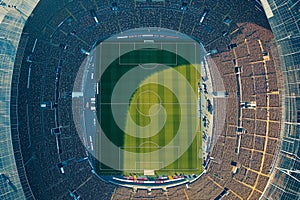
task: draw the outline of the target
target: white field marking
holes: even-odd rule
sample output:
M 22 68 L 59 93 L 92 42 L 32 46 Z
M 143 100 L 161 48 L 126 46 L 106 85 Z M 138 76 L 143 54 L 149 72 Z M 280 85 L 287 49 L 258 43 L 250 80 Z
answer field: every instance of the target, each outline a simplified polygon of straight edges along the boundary
M 90 140 L 91 149 L 93 152 L 94 147 L 93 149 L 93 145 L 92 136 L 89 136 Z

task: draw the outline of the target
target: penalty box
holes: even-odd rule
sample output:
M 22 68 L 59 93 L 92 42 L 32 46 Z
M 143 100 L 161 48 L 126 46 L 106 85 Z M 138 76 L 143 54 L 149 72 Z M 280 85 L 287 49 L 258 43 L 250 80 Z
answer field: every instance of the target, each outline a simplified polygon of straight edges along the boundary
M 114 164 L 114 170 L 139 172 L 146 170 L 162 170 L 165 166 L 165 157 L 167 156 L 171 159 L 176 160 L 180 157 L 179 153 L 180 149 L 180 146 L 162 147 L 135 147 L 129 146 L 131 147 L 119 147 L 118 151 L 114 151 L 114 153 L 107 153 L 104 155 L 114 159 L 112 161 Z M 178 165 L 173 168 L 167 170 L 180 170 L 179 161 Z M 105 171 L 108 169 L 99 167 L 101 171 Z M 151 152 L 151 154 L 143 153 L 137 153 L 140 152 Z M 157 151 L 157 150 L 166 148 L 169 150 L 165 150 Z M 172 154 L 167 154 L 169 153 L 171 150 Z M 166 152 L 163 155 L 162 152 Z
M 162 171 L 166 170 L 167 171 L 180 171 L 182 170 L 187 171 L 191 171 L 198 170 L 199 164 L 198 158 L 195 166 L 191 168 L 182 168 L 180 165 L 180 146 L 172 146 L 170 147 L 162 147 L 163 151 L 157 151 L 159 147 L 119 147 L 117 151 L 110 151 L 109 153 L 103 149 L 101 150 L 107 152 L 104 154 L 100 154 L 104 157 L 101 158 L 105 161 L 108 157 L 111 161 L 114 170 L 132 172 L 142 172 L 145 170 Z M 166 166 L 165 160 L 167 158 L 176 161 L 175 164 L 173 162 L 172 167 L 165 168 Z M 149 151 L 149 148 L 153 150 L 151 154 L 143 153 L 136 153 L 142 151 Z M 107 171 L 111 171 L 111 169 L 103 168 L 102 169 L 100 164 L 99 169 L 104 172 Z M 202 153 L 197 150 L 196 154 L 195 159 L 199 157 L 198 153 Z M 129 153 L 132 152 L 132 154 Z
M 168 65 L 177 66 L 178 56 L 185 58 L 189 63 L 194 64 L 200 64 L 202 59 L 204 55 L 204 47 L 195 41 L 193 42 L 190 40 L 183 39 L 181 40 L 179 39 L 175 41 L 151 40 L 130 40 L 132 41 L 114 39 L 99 44 L 96 48 L 96 67 L 97 65 L 96 73 L 96 77 L 98 81 L 100 77 L 103 72 L 114 60 L 119 59 L 120 66 L 134 66 L 146 64 L 155 64 L 153 63 Z M 137 50 L 144 50 L 142 49 L 157 51 L 159 56 L 159 50 L 163 50 L 175 53 L 176 56 L 168 59 L 159 60 L 159 57 L 153 57 L 153 62 L 149 63 L 143 62 L 143 59 L 139 59 L 136 62 L 134 58 L 123 57 L 124 54 Z

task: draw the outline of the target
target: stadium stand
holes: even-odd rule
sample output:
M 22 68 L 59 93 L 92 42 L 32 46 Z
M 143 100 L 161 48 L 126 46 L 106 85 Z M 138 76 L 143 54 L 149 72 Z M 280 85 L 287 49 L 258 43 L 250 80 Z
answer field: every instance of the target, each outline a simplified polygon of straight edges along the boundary
M 1 127 L 2 132 L 0 142 L 0 199 L 74 199 L 79 196 L 83 199 L 257 199 L 295 199 L 299 198 L 299 135 L 300 111 L 298 56 L 299 29 L 297 24 L 299 17 L 299 1 L 290 0 L 282 1 L 269 1 L 263 0 L 261 4 L 256 1 L 227 0 L 183 1 L 170 0 L 162 1 L 134 1 L 128 0 L 108 1 L 76 0 L 72 1 L 46 0 L 10 1 L 9 5 L 5 0 L 0 2 L 0 29 L 1 61 Z M 92 168 L 84 158 L 88 156 L 77 133 L 73 120 L 70 95 L 78 69 L 85 57 L 81 50 L 90 51 L 96 42 L 117 33 L 137 27 L 161 27 L 180 31 L 203 43 L 207 51 L 218 50 L 211 57 L 221 75 L 228 96 L 225 102 L 218 99 L 213 100 L 217 106 L 226 107 L 225 126 L 214 124 L 215 131 L 219 136 L 210 155 L 211 159 L 206 173 L 193 183 L 172 188 L 151 191 L 143 190 L 134 191 L 123 187 L 117 187 L 101 180 L 91 172 Z M 214 91 L 219 91 L 218 77 L 213 77 Z M 209 10 L 202 22 L 201 17 L 205 10 Z M 185 9 L 181 9 L 184 3 Z

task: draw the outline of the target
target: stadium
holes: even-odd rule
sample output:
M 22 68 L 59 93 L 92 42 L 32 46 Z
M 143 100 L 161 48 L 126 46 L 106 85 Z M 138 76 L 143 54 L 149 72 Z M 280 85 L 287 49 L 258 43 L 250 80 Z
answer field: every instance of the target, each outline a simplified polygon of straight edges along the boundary
M 200 200 L 217 199 L 300 199 L 300 115 L 299 36 L 300 2 L 296 0 L 203 0 L 25 0 L 0 0 L 0 42 L 1 80 L 0 199 L 172 199 Z

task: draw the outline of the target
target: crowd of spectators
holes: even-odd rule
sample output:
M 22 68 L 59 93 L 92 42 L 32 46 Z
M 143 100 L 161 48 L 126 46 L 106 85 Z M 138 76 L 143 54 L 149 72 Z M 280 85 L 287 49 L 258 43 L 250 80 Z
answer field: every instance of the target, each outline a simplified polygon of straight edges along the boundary
M 280 103 L 280 97 L 278 93 L 277 71 L 271 59 L 263 63 L 264 57 L 260 44 L 271 58 L 276 56 L 271 54 L 268 44 L 272 39 L 270 31 L 250 23 L 266 24 L 263 14 L 258 15 L 257 19 L 252 18 L 254 13 L 242 11 L 253 4 L 233 0 L 229 2 L 208 0 L 205 4 L 199 1 L 192 1 L 187 11 L 180 10 L 181 5 L 179 1 L 169 0 L 162 2 L 137 2 L 121 0 L 118 4 L 120 11 L 116 12 L 111 10 L 111 5 L 106 1 L 74 1 L 64 4 L 59 1 L 54 1 L 50 4 L 46 1 L 39 4 L 25 27 L 19 47 L 13 80 L 19 83 L 28 83 L 28 70 L 31 65 L 30 83 L 29 88 L 24 84 L 16 84 L 17 89 L 12 90 L 12 98 L 18 98 L 14 102 L 18 108 L 12 115 L 18 125 L 12 132 L 16 150 L 20 144 L 24 166 L 21 162 L 18 166 L 20 174 L 25 171 L 28 181 L 22 181 L 23 187 L 31 187 L 34 196 L 38 199 L 65 199 L 70 198 L 69 191 L 74 190 L 84 199 L 109 199 L 113 194 L 113 199 L 122 199 L 130 197 L 134 199 L 149 199 L 149 194 L 144 190 L 139 190 L 134 193 L 129 189 L 114 186 L 104 182 L 91 173 L 91 168 L 87 161 L 77 162 L 77 160 L 86 156 L 85 149 L 77 132 L 73 119 L 71 94 L 78 70 L 86 56 L 80 52 L 81 48 L 89 51 L 97 40 L 131 28 L 156 26 L 180 31 L 199 39 L 205 46 L 207 51 L 217 49 L 218 53 L 212 56 L 224 81 L 225 88 L 229 95 L 227 99 L 225 127 L 213 150 L 211 156 L 216 159 L 211 164 L 206 174 L 189 187 L 183 186 L 168 189 L 167 191 L 152 191 L 150 199 L 181 199 L 187 196 L 191 199 L 217 197 L 227 186 L 231 191 L 224 199 L 234 198 L 236 194 L 244 198 L 250 197 L 254 198 L 260 195 L 268 180 L 266 176 L 258 175 L 263 164 L 262 173 L 267 174 L 271 166 L 278 140 L 281 116 Z M 256 110 L 242 109 L 242 125 L 246 132 L 241 138 L 241 147 L 239 155 L 234 153 L 239 106 L 237 98 L 237 84 L 235 70 L 237 64 L 242 67 L 241 80 L 242 101 L 256 101 Z M 58 88 L 59 92 L 59 100 L 55 105 L 55 88 L 56 68 L 61 63 L 61 74 Z M 52 102 L 59 111 L 58 120 L 60 127 L 55 123 L 55 114 L 53 108 L 42 110 L 40 104 L 44 102 Z M 61 154 L 57 150 L 55 136 L 51 132 L 52 128 L 60 128 Z M 231 164 L 233 160 L 241 164 L 239 171 L 233 177 Z M 209 12 L 203 23 L 199 24 L 200 16 L 205 7 Z M 226 25 L 223 20 L 229 14 L 233 21 Z M 58 163 L 65 163 L 63 175 L 59 170 Z M 228 50 L 227 45 L 237 43 L 236 49 Z M 97 24 L 91 13 L 93 9 L 99 21 Z M 252 194 L 251 187 L 257 182 L 257 189 Z M 32 63 L 26 61 L 28 55 L 32 56 Z M 31 51 L 37 38 L 34 52 Z M 267 92 L 276 92 L 271 95 Z M 224 31 L 229 33 L 224 36 Z

